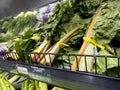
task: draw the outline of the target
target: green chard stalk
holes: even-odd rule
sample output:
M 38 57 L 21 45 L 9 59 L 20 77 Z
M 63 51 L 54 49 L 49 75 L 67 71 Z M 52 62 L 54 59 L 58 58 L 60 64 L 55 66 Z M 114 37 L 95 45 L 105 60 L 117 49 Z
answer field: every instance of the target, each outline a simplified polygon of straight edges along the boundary
M 5 75 L 4 71 L 3 73 L 0 73 L 0 89 L 3 90 L 15 90 L 15 89 L 12 85 L 8 80 L 8 79 L 4 77 L 4 73 Z
M 40 82 L 39 83 L 39 90 L 48 90 L 48 85 L 46 83 Z

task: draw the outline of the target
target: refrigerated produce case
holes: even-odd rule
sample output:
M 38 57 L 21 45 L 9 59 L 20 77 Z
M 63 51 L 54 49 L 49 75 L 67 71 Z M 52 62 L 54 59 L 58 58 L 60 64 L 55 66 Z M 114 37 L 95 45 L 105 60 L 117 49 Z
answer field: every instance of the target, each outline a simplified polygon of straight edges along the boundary
M 119 90 L 120 88 L 120 56 L 107 56 L 101 55 L 103 56 L 93 55 L 82 55 L 74 54 L 52 53 L 39 53 L 39 55 L 44 55 L 42 56 L 49 55 L 49 59 L 51 55 L 53 55 L 61 57 L 62 60 L 63 56 L 67 56 L 67 65 L 66 67 L 65 63 L 61 63 L 61 65 L 59 68 L 56 64 L 56 66 L 47 66 L 35 64 L 29 64 L 15 61 L 9 60 L 8 55 L 8 53 L 11 53 L 11 57 L 12 56 L 16 57 L 18 55 L 14 52 L 2 52 L 0 54 L 0 69 L 14 74 L 18 74 L 25 77 L 38 80 L 53 85 L 64 88 L 70 90 L 108 90 Z M 85 58 L 85 62 L 86 61 L 86 57 L 93 57 L 94 59 L 94 64 L 96 64 L 97 58 L 100 57 L 105 59 L 106 64 L 105 66 L 107 70 L 107 62 L 108 58 L 116 58 L 118 62 L 117 75 L 113 76 L 107 72 L 103 73 L 105 74 L 100 74 L 97 69 L 97 67 L 95 67 L 95 72 L 91 72 L 87 71 L 87 64 L 86 67 L 86 71 L 79 71 L 79 66 L 77 67 L 77 71 L 71 71 L 71 67 L 70 58 L 72 57 L 76 57 L 81 56 Z M 14 9 L 16 6 L 16 4 L 14 8 L 14 4 L 12 10 L 10 9 L 9 11 L 11 12 L 6 12 L 6 10 L 2 13 L 0 14 L 2 18 L 10 14 L 12 14 L 12 15 L 24 10 L 26 10 L 27 10 L 45 5 L 52 2 L 48 2 L 48 0 L 44 0 L 46 1 L 44 3 L 40 3 L 44 1 L 39 2 L 39 0 L 35 3 L 31 5 L 32 2 L 36 2 L 32 0 L 31 2 L 27 0 L 25 1 L 29 3 L 28 5 L 27 3 L 25 9 L 22 6 L 20 2 L 20 4 L 21 6 L 19 6 L 17 11 L 15 10 Z M 30 56 L 35 53 L 28 52 L 24 52 L 24 55 L 28 55 Z M 15 4 L 16 3 L 13 1 L 14 3 L 12 3 Z M 78 62 L 76 62 L 77 64 L 78 66 Z M 9 7 L 9 6 L 10 5 L 6 6 Z M 41 6 L 38 6 L 39 5 Z M 21 58 L 22 60 L 22 57 Z

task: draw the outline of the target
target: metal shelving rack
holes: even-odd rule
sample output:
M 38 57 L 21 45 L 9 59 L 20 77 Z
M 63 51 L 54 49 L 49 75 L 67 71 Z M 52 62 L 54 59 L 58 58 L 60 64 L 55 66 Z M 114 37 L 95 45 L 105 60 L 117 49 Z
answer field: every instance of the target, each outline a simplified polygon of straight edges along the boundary
M 35 79 L 41 81 L 57 86 L 68 89 L 75 90 L 89 90 L 87 89 L 94 90 L 119 90 L 120 88 L 120 70 L 118 67 L 118 75 L 116 76 L 111 76 L 107 73 L 103 74 L 100 74 L 96 72 L 93 73 L 85 71 L 86 72 L 80 71 L 71 71 L 71 69 L 69 68 L 63 68 L 64 66 L 64 64 L 62 64 L 63 66 L 62 68 L 47 66 L 35 64 L 29 64 L 13 61 L 9 60 L 6 59 L 7 55 L 3 56 L 1 56 L 0 61 L 0 69 L 14 74 L 18 74 L 22 76 L 24 76 L 28 78 Z M 114 56 L 103 56 L 85 55 L 81 55 L 84 57 L 88 57 L 88 56 L 96 58 L 99 57 L 103 57 L 107 59 L 108 58 L 117 58 L 119 63 L 119 61 L 120 57 Z M 77 56 L 73 54 L 72 55 L 68 54 L 49 54 L 52 55 L 62 56 L 61 57 L 64 55 L 68 56 L 69 59 L 72 56 Z M 26 54 L 30 54 L 31 56 L 31 53 L 24 53 Z M 71 65 L 67 65 L 70 66 L 71 68 Z

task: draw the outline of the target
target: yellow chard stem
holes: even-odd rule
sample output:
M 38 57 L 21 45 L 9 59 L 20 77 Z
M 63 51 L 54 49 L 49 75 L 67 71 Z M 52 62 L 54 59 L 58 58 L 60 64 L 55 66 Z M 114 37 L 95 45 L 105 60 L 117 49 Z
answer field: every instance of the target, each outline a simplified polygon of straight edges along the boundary
M 61 40 L 59 40 L 60 43 L 65 43 L 72 36 L 73 33 L 75 33 L 80 28 L 80 26 L 77 27 L 69 32 L 69 33 L 66 34 Z M 44 58 L 45 60 L 44 61 L 45 61 L 45 63 L 47 63 L 48 65 L 51 65 L 52 62 L 52 63 L 55 57 L 55 55 L 45 55 L 45 58 Z M 55 46 L 50 51 L 49 53 L 58 53 L 59 50 L 61 46 L 59 43 L 56 43 Z M 43 60 L 42 60 L 43 61 Z M 43 63 L 43 62 L 42 63 Z
M 106 4 L 103 4 L 97 11 L 95 15 L 92 20 L 92 21 L 89 26 L 86 32 L 85 38 L 86 37 L 90 37 L 91 33 L 91 31 L 96 20 L 101 12 L 101 11 L 104 7 Z M 79 63 L 81 58 L 81 56 L 78 56 L 76 60 L 76 57 L 75 59 L 72 66 L 72 71 L 76 71 L 77 69 L 77 63 Z M 85 50 L 87 43 L 88 42 L 84 41 L 78 53 L 79 54 L 83 54 Z
M 20 76 L 16 75 L 13 76 L 13 77 L 9 79 L 10 84 L 11 83 L 15 82 L 19 77 L 20 79 Z
M 63 37 L 59 42 L 64 43 L 70 36 L 71 38 L 71 35 L 77 31 L 80 27 L 79 25 L 77 28 L 76 26 L 76 28 L 72 30 Z

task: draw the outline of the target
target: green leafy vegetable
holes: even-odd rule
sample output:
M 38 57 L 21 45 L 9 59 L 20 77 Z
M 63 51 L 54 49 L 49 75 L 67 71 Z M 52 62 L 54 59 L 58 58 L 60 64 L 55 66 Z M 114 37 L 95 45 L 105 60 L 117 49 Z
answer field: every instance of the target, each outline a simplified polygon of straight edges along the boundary
M 116 35 L 117 34 L 117 37 L 119 36 L 117 33 L 118 31 L 119 33 L 120 22 L 118 18 L 120 18 L 119 12 L 120 8 L 119 3 L 120 5 L 120 1 L 118 0 L 114 0 L 116 1 L 107 1 L 106 3 L 107 5 L 103 8 L 101 13 L 98 19 L 97 19 L 95 24 L 94 25 L 93 31 L 94 30 L 96 31 L 95 40 L 100 44 L 102 45 L 109 44 L 111 41 Z M 118 38 L 116 38 L 118 39 L 120 38 Z
M 99 73 L 103 73 L 108 69 L 115 67 L 118 67 L 118 59 L 116 58 L 108 57 L 107 59 L 104 57 L 97 57 L 97 61 L 96 61 L 99 68 L 98 67 L 99 72 L 98 70 Z M 102 51 L 99 51 L 98 55 L 112 56 L 114 55 L 111 55 L 108 51 L 104 50 L 100 50 Z M 107 63 L 107 67 L 106 65 Z

